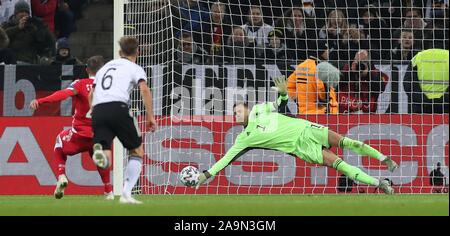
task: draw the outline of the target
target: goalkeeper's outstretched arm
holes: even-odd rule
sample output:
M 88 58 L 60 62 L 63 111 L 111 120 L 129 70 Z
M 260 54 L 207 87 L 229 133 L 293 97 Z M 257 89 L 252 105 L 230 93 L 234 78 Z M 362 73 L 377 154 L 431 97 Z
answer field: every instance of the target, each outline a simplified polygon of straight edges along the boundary
M 199 182 L 196 186 L 196 189 L 198 189 L 200 185 L 204 183 L 209 178 L 216 175 L 219 172 L 230 164 L 238 158 L 250 150 L 251 150 L 251 148 L 244 144 L 242 140 L 241 142 L 238 136 L 235 142 L 235 143 L 227 152 L 223 158 L 222 158 L 217 162 L 208 170 L 201 174 L 199 178 Z
M 251 149 L 247 147 L 241 143 L 237 140 L 235 144 L 229 149 L 223 158 L 222 158 L 216 163 L 208 170 L 204 173 L 209 177 L 214 176 L 219 172 L 230 164 L 238 158 L 250 150 Z

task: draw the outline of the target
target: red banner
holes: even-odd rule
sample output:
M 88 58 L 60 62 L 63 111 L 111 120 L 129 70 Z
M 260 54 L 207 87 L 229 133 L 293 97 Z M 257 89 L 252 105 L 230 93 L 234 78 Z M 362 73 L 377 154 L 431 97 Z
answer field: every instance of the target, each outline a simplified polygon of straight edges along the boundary
M 0 117 L 0 195 L 33 194 L 53 194 L 54 188 L 56 184 L 56 173 L 57 167 L 53 159 L 53 149 L 55 144 L 56 136 L 65 128 L 70 128 L 72 117 L 28 117 L 24 118 L 16 117 L 12 118 Z M 103 194 L 103 186 L 97 173 L 96 166 L 90 159 L 89 154 L 85 153 L 80 156 L 68 157 L 66 172 L 70 181 L 69 186 L 66 191 L 67 194 Z
M 206 185 L 197 191 L 181 186 L 176 180 L 178 171 L 187 165 L 196 165 L 201 169 L 207 168 L 222 157 L 234 140 L 237 126 L 228 122 L 187 121 L 175 122 L 168 118 L 160 121 L 159 133 L 148 134 L 146 140 L 147 151 L 157 150 L 158 155 L 146 156 L 141 183 L 143 193 L 247 194 L 336 193 L 338 174 L 335 170 L 308 164 L 301 160 L 290 156 L 264 157 L 255 161 L 244 156 L 222 171 Z M 378 161 L 339 150 L 338 154 L 350 164 L 355 164 L 372 175 L 391 179 L 394 183 L 397 192 L 408 193 L 429 193 L 433 191 L 430 181 L 429 175 L 439 161 L 447 178 L 449 161 L 448 115 L 329 115 L 305 117 L 311 121 L 326 125 L 342 134 L 368 143 L 386 155 L 390 155 L 401 167 L 395 172 L 387 176 L 387 170 Z M 0 195 L 11 194 L 52 194 L 56 180 L 56 166 L 53 161 L 53 148 L 57 134 L 65 127 L 71 126 L 71 117 L 38 117 L 14 118 L 0 117 Z M 67 175 L 70 181 L 66 194 L 102 194 L 103 188 L 95 167 L 87 154 L 79 156 L 69 157 L 67 165 Z M 375 189 L 363 186 L 354 188 L 352 192 L 374 192 Z M 164 126 L 171 126 L 171 132 L 164 131 Z M 166 149 L 173 153 L 169 156 Z

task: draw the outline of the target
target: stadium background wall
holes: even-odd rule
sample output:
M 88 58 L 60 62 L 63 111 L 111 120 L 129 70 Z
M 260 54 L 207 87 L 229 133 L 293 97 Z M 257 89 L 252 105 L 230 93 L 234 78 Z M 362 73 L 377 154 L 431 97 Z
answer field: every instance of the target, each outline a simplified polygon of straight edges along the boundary
M 177 121 L 173 129 L 173 140 L 164 140 L 161 133 L 150 134 L 157 137 L 158 143 L 147 142 L 146 149 L 157 148 L 171 152 L 172 162 L 159 163 L 150 156 L 146 156 L 144 168 L 145 176 L 154 176 L 151 180 L 143 178 L 141 182 L 143 193 L 164 193 L 150 186 L 169 185 L 170 192 L 179 193 L 263 194 L 300 193 L 336 193 L 337 173 L 333 170 L 327 170 L 323 167 L 306 164 L 301 160 L 280 154 L 274 159 L 277 163 L 262 165 L 265 160 L 261 154 L 261 166 L 257 163 L 251 168 L 241 166 L 246 160 L 245 156 L 210 181 L 209 185 L 197 191 L 180 186 L 176 179 L 177 172 L 189 162 L 202 169 L 207 167 L 219 159 L 239 128 L 228 121 L 222 122 L 215 121 L 216 116 L 206 115 L 194 112 L 189 115 L 197 115 L 188 121 Z M 56 178 L 56 167 L 52 160 L 52 153 L 56 135 L 65 127 L 69 127 L 71 123 L 71 101 L 46 107 L 33 115 L 26 106 L 33 97 L 41 97 L 66 86 L 73 79 L 85 76 L 83 67 L 70 67 L 0 66 L 0 187 L 0 195 L 13 194 L 52 194 Z M 336 116 L 308 116 L 309 120 L 328 125 L 329 127 L 349 136 L 358 134 L 358 138 L 369 143 L 400 162 L 401 175 L 389 176 L 386 170 L 380 169 L 376 163 L 347 152 L 339 153 L 347 161 L 369 171 L 369 174 L 387 176 L 394 182 L 396 190 L 403 193 L 425 193 L 433 191 L 428 175 L 437 162 L 441 162 L 448 180 L 449 148 L 448 126 L 449 118 L 447 114 L 422 115 L 416 114 L 391 114 L 351 115 L 345 114 Z M 86 154 L 68 158 L 67 174 L 72 186 L 67 190 L 67 194 L 102 194 L 101 182 L 94 165 Z M 160 107 L 156 107 L 162 119 L 159 125 L 174 124 L 166 115 L 167 99 L 172 98 L 168 92 L 174 85 L 160 91 L 154 91 L 154 95 L 162 98 Z M 190 91 L 195 90 L 195 86 L 189 86 L 183 81 L 195 81 L 191 80 L 173 78 L 168 84 L 173 83 Z M 165 68 L 154 66 L 147 71 L 153 78 L 151 83 L 158 83 L 157 71 Z M 229 86 L 230 80 L 220 80 L 214 86 L 222 91 Z M 352 192 L 374 192 L 373 188 L 357 187 Z M 230 64 L 226 69 L 216 68 L 219 73 L 230 75 Z M 183 148 L 190 148 L 193 155 L 183 155 Z M 180 75 L 186 75 L 190 69 L 180 67 L 181 71 Z M 292 165 L 291 169 L 285 167 L 282 174 L 277 166 Z M 201 141 L 192 136 L 183 137 L 183 134 L 198 134 Z M 250 173 L 243 178 L 237 179 L 238 173 Z M 198 78 L 200 69 L 191 70 Z M 238 77 L 233 86 L 237 86 L 241 83 Z M 257 69 L 254 73 L 263 73 L 264 69 Z M 260 87 L 269 84 L 264 80 Z M 377 169 L 368 169 L 369 164 Z M 265 68 L 256 64 L 255 68 Z M 227 114 L 219 116 L 227 118 Z M 236 75 L 242 73 L 237 70 Z M 310 176 L 315 178 L 303 178 Z

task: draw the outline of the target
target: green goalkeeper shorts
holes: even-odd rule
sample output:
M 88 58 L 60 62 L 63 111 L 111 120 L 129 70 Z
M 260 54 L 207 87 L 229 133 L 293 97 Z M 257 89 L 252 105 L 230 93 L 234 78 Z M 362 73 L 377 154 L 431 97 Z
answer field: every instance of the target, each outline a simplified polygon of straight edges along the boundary
M 299 157 L 303 160 L 309 163 L 318 164 L 323 164 L 323 156 L 322 152 L 323 148 L 329 148 L 330 146 L 328 140 L 328 127 L 312 123 L 304 129 L 297 143 L 296 151 Z

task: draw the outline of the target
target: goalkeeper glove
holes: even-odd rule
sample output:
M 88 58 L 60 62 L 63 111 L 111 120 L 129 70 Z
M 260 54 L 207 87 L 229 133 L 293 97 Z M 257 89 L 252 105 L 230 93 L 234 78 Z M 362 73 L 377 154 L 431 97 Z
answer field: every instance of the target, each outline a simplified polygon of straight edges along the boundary
M 199 189 L 200 185 L 201 185 L 206 182 L 209 176 L 210 176 L 208 172 L 208 175 L 207 177 L 207 173 L 206 175 L 207 171 L 204 171 L 206 172 L 200 174 L 199 176 L 197 185 L 195 187 L 196 190 Z
M 279 77 L 275 77 L 274 79 L 275 87 L 273 87 L 271 88 L 275 90 L 283 96 L 285 96 L 287 93 L 287 85 L 285 76 L 281 76 Z

